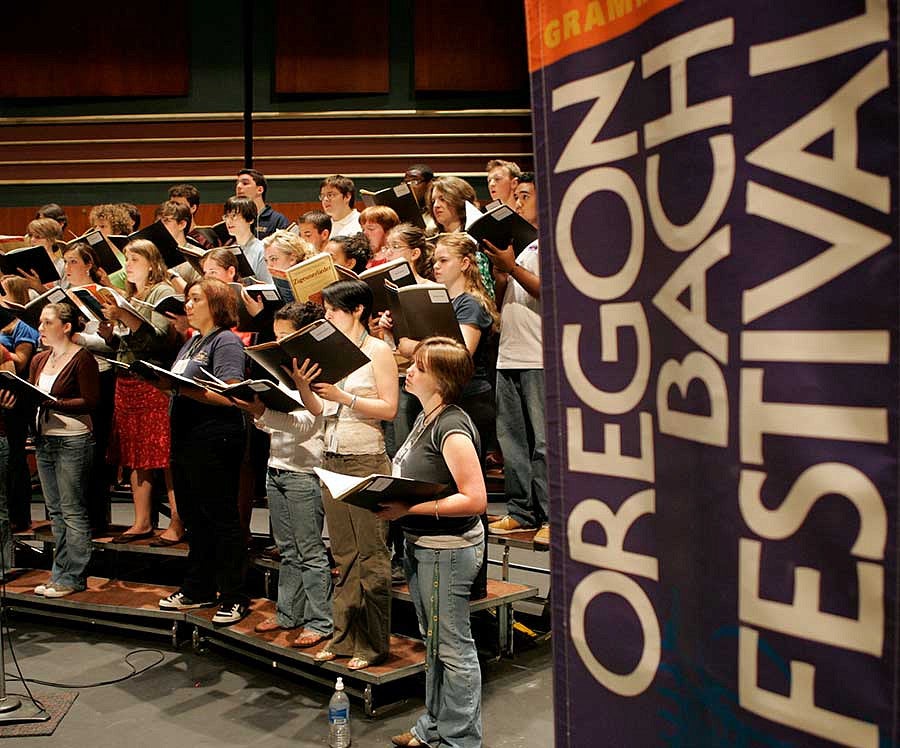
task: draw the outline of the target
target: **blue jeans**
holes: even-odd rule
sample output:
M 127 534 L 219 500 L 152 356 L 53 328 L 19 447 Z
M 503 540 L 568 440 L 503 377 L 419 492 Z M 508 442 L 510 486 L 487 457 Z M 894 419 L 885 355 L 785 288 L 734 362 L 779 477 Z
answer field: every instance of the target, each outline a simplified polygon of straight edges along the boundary
M 7 486 L 9 455 L 9 445 L 5 435 L 0 435 L 0 575 L 4 575 L 12 567 L 12 543 Z
M 471 632 L 469 600 L 471 586 L 482 564 L 485 543 L 458 549 L 433 550 L 406 542 L 405 569 L 421 632 L 426 640 L 426 712 L 419 717 L 412 731 L 420 742 L 456 748 L 479 748 L 482 744 L 481 696 L 481 675 L 475 642 Z M 437 632 L 428 627 L 437 615 Z
M 36 460 L 46 507 L 51 523 L 56 547 L 50 581 L 51 585 L 65 585 L 80 590 L 85 589 L 85 571 L 91 556 L 90 525 L 84 491 L 88 481 L 92 461 L 94 442 L 91 433 L 75 436 L 39 436 L 36 440 Z
M 534 526 L 548 520 L 549 515 L 544 408 L 544 372 L 540 369 L 498 370 L 496 386 L 497 434 L 504 460 L 505 490 L 507 501 L 507 514 L 524 526 Z
M 314 474 L 295 472 L 269 468 L 266 481 L 272 530 L 281 558 L 278 587 L 277 622 L 284 628 L 302 627 L 329 637 L 333 628 L 331 604 L 331 579 L 329 562 L 322 537 L 324 513 L 319 480 Z

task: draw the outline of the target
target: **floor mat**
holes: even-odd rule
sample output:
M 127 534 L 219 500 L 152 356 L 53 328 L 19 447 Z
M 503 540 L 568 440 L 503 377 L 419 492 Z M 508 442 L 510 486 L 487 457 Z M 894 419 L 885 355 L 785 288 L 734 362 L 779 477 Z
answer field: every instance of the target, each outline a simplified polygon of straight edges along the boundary
M 0 724 L 0 738 L 36 736 L 45 736 L 52 735 L 60 722 L 66 714 L 78 696 L 77 691 L 41 691 L 32 689 L 35 698 L 51 716 L 48 720 L 41 722 L 27 722 Z M 29 717 L 38 716 L 40 712 L 27 697 L 19 695 L 22 704 L 19 709 L 4 716 L 12 716 Z

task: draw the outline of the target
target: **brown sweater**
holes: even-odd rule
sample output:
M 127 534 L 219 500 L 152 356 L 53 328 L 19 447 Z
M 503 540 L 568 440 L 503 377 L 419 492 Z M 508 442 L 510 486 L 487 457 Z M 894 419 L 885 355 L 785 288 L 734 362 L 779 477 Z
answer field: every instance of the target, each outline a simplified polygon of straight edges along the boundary
M 81 348 L 59 373 L 49 393 L 58 400 L 45 406 L 59 412 L 74 415 L 92 414 L 98 406 L 100 395 L 100 386 L 98 365 L 94 357 L 86 350 Z M 34 355 L 30 368 L 29 381 L 36 386 L 51 353 L 49 349 Z

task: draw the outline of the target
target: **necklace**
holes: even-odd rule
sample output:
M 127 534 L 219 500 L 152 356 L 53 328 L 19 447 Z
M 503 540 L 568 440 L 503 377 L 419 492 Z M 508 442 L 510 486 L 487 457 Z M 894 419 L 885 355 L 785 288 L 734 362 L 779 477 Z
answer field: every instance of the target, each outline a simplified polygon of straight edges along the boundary
M 446 403 L 441 402 L 433 408 L 424 415 L 423 420 L 423 425 L 427 424 L 431 415 L 435 413 L 439 409 L 445 407 Z
M 53 364 L 55 363 L 69 354 L 71 349 L 68 347 L 58 354 L 55 350 L 51 350 L 51 353 L 49 357 L 48 363 Z
M 402 464 L 415 444 L 425 431 L 429 423 L 429 418 L 437 411 L 446 407 L 446 403 L 441 402 L 421 417 L 421 420 L 417 420 L 406 440 L 396 453 L 391 463 L 398 469 Z

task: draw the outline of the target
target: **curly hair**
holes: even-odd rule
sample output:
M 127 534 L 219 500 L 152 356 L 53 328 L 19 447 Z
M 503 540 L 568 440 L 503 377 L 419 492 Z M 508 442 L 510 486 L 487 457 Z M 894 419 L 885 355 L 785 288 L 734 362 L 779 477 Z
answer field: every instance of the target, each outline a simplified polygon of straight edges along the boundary
M 108 223 L 113 234 L 124 235 L 131 233 L 131 229 L 133 222 L 130 215 L 123 205 L 119 204 L 100 204 L 92 208 L 89 215 L 89 220 L 92 225 L 96 225 L 98 221 L 104 220 Z

